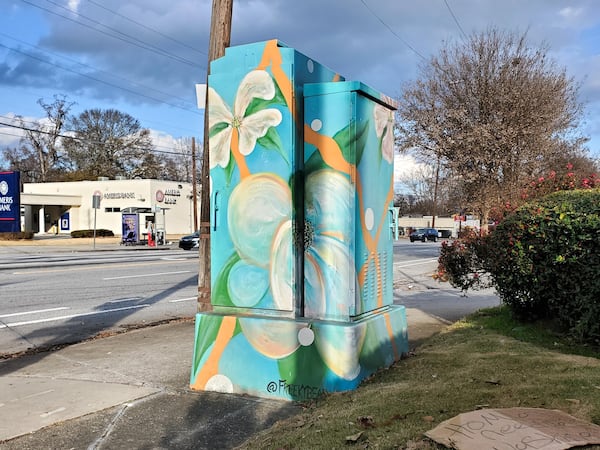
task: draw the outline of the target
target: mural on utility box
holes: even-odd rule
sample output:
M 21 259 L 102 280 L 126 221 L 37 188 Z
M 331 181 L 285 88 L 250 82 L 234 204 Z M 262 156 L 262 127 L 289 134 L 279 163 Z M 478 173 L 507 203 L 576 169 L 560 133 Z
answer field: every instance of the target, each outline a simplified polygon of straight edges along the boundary
M 213 312 L 197 314 L 191 388 L 295 399 L 313 398 L 324 392 L 353 389 L 369 374 L 398 360 L 407 349 L 405 308 L 392 306 L 392 289 L 389 209 L 393 196 L 393 110 L 371 90 L 366 100 L 354 100 L 358 84 L 343 82 L 336 74 L 290 48 L 282 47 L 276 40 L 228 49 L 225 57 L 212 63 L 208 89 L 211 192 L 211 275 Z M 321 107 L 320 88 L 314 86 L 312 98 L 306 97 L 310 84 L 340 80 L 339 98 L 331 103 L 355 101 L 356 111 L 348 117 L 348 108 Z M 381 312 L 362 320 L 360 315 L 377 310 Z M 246 68 L 253 59 L 257 64 Z

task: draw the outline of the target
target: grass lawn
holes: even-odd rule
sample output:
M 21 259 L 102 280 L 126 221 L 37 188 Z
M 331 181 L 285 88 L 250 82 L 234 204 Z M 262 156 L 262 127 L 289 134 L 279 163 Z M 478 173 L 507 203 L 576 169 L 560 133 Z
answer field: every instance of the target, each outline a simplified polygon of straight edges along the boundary
M 308 404 L 301 414 L 276 424 L 271 428 L 247 441 L 241 448 L 254 449 L 324 449 L 359 448 L 395 449 L 434 449 L 443 448 L 424 437 L 424 433 L 439 423 L 460 413 L 482 408 L 531 407 L 561 410 L 578 418 L 600 425 L 600 349 L 576 345 L 542 325 L 524 325 L 513 321 L 505 308 L 495 308 L 481 311 L 449 327 L 443 332 L 429 339 L 408 357 L 386 370 L 381 371 L 365 382 L 355 391 L 332 394 Z M 600 445 L 579 448 L 600 449 Z

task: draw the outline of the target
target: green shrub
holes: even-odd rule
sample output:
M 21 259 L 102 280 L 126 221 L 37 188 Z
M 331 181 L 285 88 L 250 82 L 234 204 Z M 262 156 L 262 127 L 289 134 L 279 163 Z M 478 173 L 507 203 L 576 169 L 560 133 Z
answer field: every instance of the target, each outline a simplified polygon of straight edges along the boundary
M 501 298 L 519 318 L 528 320 L 555 319 L 575 337 L 581 340 L 600 342 L 600 188 L 576 191 L 560 191 L 527 203 L 506 216 L 489 236 L 481 237 L 473 233 L 441 248 L 438 277 L 445 276 L 453 286 L 466 290 L 493 285 Z
M 76 230 L 71 232 L 71 238 L 89 238 L 94 236 L 94 230 Z M 113 237 L 114 233 L 110 230 L 106 229 L 96 229 L 96 237 Z
M 23 232 L 4 232 L 0 233 L 0 240 L 10 241 L 19 240 L 29 240 L 33 239 L 34 233 L 30 231 L 27 231 Z
M 480 256 L 485 254 L 484 247 L 486 244 L 485 238 L 479 235 L 477 231 L 469 227 L 460 233 L 459 238 L 450 242 L 443 240 L 440 252 L 438 271 L 434 277 L 441 280 L 450 282 L 452 286 L 460 288 L 464 292 L 473 289 L 479 289 L 485 287 L 489 287 L 489 278 L 484 268 L 485 265 Z
M 503 301 L 518 315 L 526 319 L 555 318 L 580 339 L 600 339 L 600 189 L 575 191 L 560 191 L 524 205 L 505 218 L 487 238 L 489 255 L 486 259 L 486 268 L 492 275 L 494 284 Z

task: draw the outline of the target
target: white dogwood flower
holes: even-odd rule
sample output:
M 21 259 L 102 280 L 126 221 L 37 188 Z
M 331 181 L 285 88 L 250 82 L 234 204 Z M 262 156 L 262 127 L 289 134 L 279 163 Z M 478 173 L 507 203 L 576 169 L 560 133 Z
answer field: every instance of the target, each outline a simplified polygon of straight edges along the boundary
M 375 122 L 376 132 L 377 137 L 382 140 L 381 146 L 382 156 L 388 163 L 392 163 L 394 152 L 394 124 L 393 111 L 381 105 L 377 104 L 374 107 L 373 114 Z
M 212 88 L 208 88 L 209 104 L 209 127 L 210 169 L 218 166 L 225 167 L 229 164 L 231 151 L 232 130 L 237 129 L 239 136 L 239 152 L 246 157 L 254 150 L 257 140 L 265 135 L 270 127 L 280 125 L 282 118 L 281 112 L 273 108 L 267 108 L 246 115 L 246 111 L 253 99 L 272 100 L 275 95 L 275 88 L 274 83 L 269 73 L 263 70 L 255 70 L 248 73 L 241 82 L 236 93 L 233 112 L 216 91 Z

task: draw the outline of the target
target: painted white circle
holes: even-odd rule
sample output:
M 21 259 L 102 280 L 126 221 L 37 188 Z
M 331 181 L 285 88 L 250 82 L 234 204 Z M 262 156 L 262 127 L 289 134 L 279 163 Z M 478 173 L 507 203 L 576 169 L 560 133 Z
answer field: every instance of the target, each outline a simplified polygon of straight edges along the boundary
M 370 231 L 373 229 L 374 225 L 374 213 L 372 209 L 368 207 L 365 211 L 365 224 L 366 228 Z
M 298 339 L 299 343 L 303 346 L 310 346 L 314 341 L 314 332 L 309 328 L 301 328 L 298 334 Z
M 322 121 L 319 119 L 314 119 L 311 123 L 311 129 L 314 131 L 319 131 L 322 127 Z
M 314 63 L 313 61 L 309 59 L 307 62 L 307 68 L 309 72 L 309 73 L 313 73 L 314 69 Z
M 207 382 L 204 389 L 208 391 L 212 391 L 226 393 L 233 393 L 233 384 L 230 379 L 226 376 L 218 374 L 211 377 Z

